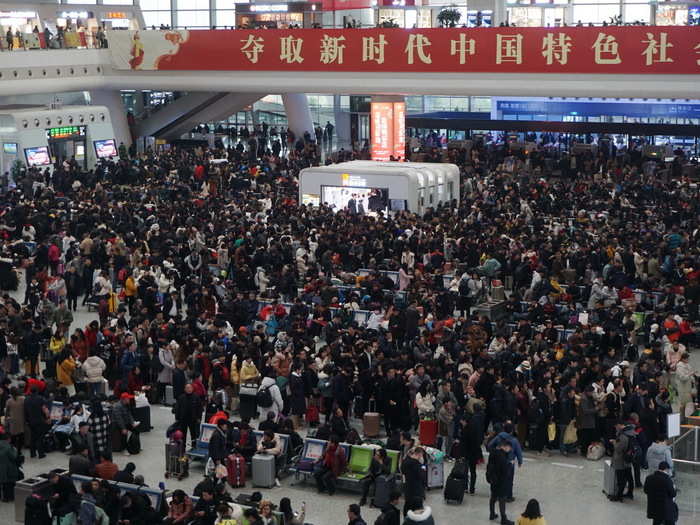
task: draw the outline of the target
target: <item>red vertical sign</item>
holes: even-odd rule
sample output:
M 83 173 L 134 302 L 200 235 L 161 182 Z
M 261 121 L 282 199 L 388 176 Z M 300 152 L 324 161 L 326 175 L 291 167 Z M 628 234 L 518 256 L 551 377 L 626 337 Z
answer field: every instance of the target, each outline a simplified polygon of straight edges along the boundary
M 406 154 L 405 125 L 405 102 L 393 102 L 393 155 L 396 160 L 405 159 Z
M 371 102 L 371 155 L 373 160 L 385 161 L 389 161 L 394 151 L 394 144 L 393 137 L 394 133 L 393 114 L 393 103 L 389 102 Z

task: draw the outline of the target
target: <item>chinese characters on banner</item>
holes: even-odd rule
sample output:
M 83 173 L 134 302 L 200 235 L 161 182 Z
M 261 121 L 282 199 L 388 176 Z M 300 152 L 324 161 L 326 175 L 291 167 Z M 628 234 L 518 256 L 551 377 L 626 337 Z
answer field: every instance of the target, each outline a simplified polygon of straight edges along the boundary
M 371 102 L 371 156 L 373 160 L 389 161 L 393 155 L 395 160 L 404 159 L 406 142 L 405 137 L 405 102 Z
M 383 28 L 363 29 L 226 30 L 164 31 L 109 31 L 110 50 L 115 69 L 129 69 L 135 43 L 144 51 L 138 70 L 298 71 L 351 72 L 456 72 L 537 73 L 700 74 L 700 30 L 691 26 L 657 27 L 638 26 L 614 27 L 410 29 Z

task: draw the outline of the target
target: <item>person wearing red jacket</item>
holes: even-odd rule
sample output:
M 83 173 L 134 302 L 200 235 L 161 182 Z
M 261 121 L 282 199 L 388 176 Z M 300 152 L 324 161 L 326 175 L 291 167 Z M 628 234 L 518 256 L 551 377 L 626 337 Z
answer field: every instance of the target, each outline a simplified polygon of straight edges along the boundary
M 344 449 L 339 444 L 339 438 L 334 435 L 330 437 L 328 446 L 322 460 L 321 469 L 314 474 L 317 486 L 318 492 L 321 493 L 327 490 L 329 495 L 335 494 L 335 487 L 336 479 L 345 471 L 347 458 L 346 460 Z

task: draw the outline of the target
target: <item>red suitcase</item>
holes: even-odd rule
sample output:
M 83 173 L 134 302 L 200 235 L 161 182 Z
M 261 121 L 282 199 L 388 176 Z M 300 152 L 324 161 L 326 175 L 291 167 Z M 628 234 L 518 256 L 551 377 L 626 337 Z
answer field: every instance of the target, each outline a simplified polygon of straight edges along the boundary
M 313 405 L 309 405 L 306 410 L 305 418 L 307 422 L 311 425 L 315 425 L 319 423 L 320 418 L 319 417 L 319 410 L 317 406 Z
M 246 465 L 245 458 L 240 454 L 236 453 L 228 456 L 226 460 L 227 475 L 227 479 L 230 486 L 236 488 L 245 486 L 246 480 Z
M 433 419 L 434 420 L 420 420 L 419 425 L 419 440 L 422 446 L 435 446 L 438 430 L 438 424 L 437 420 Z

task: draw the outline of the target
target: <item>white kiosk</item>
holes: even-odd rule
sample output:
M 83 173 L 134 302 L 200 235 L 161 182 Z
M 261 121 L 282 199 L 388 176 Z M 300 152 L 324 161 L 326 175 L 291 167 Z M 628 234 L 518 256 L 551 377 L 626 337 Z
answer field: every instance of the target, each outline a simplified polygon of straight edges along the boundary
M 422 214 L 427 208 L 449 203 L 460 198 L 460 178 L 459 169 L 455 164 L 396 162 L 353 161 L 327 166 L 307 168 L 301 171 L 299 177 L 299 203 L 317 205 L 326 203 L 338 210 L 354 206 L 356 210 L 362 209 L 366 213 L 380 211 L 399 211 L 406 210 Z

